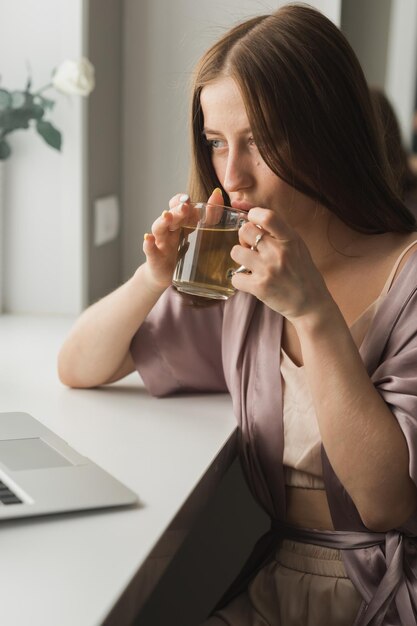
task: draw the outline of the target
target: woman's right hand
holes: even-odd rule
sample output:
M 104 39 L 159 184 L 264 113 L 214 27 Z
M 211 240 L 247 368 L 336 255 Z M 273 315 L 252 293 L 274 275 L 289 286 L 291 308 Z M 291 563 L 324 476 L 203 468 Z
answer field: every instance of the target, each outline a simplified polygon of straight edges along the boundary
M 171 283 L 176 261 L 179 239 L 179 231 L 181 227 L 186 221 L 188 217 L 190 208 L 190 197 L 186 194 L 176 194 L 169 202 L 169 211 L 165 210 L 152 224 L 151 233 L 144 234 L 143 250 L 147 259 L 147 272 L 148 276 L 156 288 L 167 288 Z
M 151 285 L 159 290 L 167 288 L 171 284 L 176 262 L 178 249 L 180 228 L 185 224 L 190 217 L 191 208 L 189 195 L 178 193 L 169 202 L 169 211 L 165 210 L 154 222 L 150 233 L 144 234 L 143 250 L 147 259 L 145 271 Z M 211 194 L 207 202 L 214 204 L 223 204 L 223 196 L 220 189 L 216 188 Z

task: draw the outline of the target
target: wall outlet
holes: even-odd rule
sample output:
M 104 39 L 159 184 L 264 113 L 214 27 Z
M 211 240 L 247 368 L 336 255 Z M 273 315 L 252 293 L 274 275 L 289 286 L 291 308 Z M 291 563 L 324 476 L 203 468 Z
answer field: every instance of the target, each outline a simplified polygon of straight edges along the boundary
M 120 219 L 120 213 L 118 197 L 114 195 L 96 199 L 94 203 L 94 245 L 99 246 L 115 239 L 119 235 Z

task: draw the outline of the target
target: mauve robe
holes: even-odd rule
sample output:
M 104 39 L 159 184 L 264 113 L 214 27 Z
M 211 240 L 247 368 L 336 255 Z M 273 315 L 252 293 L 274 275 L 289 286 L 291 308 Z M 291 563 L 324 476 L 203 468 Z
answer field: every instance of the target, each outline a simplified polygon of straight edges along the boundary
M 162 396 L 179 392 L 230 392 L 239 428 L 240 456 L 249 486 L 256 499 L 273 520 L 285 521 L 285 488 L 283 470 L 283 444 L 282 397 L 280 367 L 280 347 L 283 318 L 252 296 L 239 292 L 227 301 L 204 308 L 197 308 L 186 305 L 180 295 L 170 287 L 160 299 L 132 340 L 131 353 L 145 385 L 153 395 Z M 392 411 L 408 443 L 410 476 L 417 485 L 417 251 L 410 257 L 381 304 L 360 348 L 360 353 L 373 383 Z M 347 572 L 364 601 L 354 625 L 412 626 L 417 620 L 417 511 L 404 526 L 385 534 L 385 544 L 365 548 L 341 550 Z M 323 475 L 335 531 L 367 531 L 351 499 L 337 478 L 322 447 Z M 249 570 L 255 571 L 267 560 L 272 547 L 271 536 L 262 538 L 249 563 Z

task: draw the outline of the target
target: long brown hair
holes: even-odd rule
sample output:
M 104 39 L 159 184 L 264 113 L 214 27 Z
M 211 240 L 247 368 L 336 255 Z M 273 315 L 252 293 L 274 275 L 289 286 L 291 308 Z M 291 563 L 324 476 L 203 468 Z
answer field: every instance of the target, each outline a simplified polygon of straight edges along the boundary
M 191 196 L 200 199 L 208 196 L 213 188 L 221 185 L 213 169 L 210 152 L 203 138 L 204 121 L 200 103 L 200 94 L 204 86 L 221 76 L 231 76 L 240 88 L 255 141 L 262 157 L 273 172 L 296 189 L 317 200 L 353 229 L 364 233 L 409 232 L 416 229 L 415 219 L 403 203 L 395 188 L 391 170 L 388 165 L 364 74 L 351 47 L 339 29 L 315 8 L 295 4 L 285 6 L 270 15 L 258 16 L 234 27 L 206 52 L 196 69 L 192 91 L 191 123 L 192 141 L 192 162 L 189 187 Z

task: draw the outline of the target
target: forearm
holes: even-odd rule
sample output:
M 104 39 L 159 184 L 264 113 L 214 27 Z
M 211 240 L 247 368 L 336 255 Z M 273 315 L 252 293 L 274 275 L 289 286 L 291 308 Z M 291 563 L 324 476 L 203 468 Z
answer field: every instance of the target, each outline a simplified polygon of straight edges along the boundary
M 129 280 L 113 292 L 85 310 L 77 321 L 61 349 L 58 358 L 58 371 L 60 379 L 64 384 L 74 387 L 92 387 L 117 379 L 119 369 L 122 376 L 129 372 L 129 347 L 133 336 L 165 289 L 156 287 L 147 280 L 146 266 L 142 265 Z
M 301 346 L 308 383 L 312 394 L 323 444 L 332 467 L 355 503 L 364 522 L 369 528 L 384 530 L 405 521 L 417 505 L 416 490 L 408 471 L 409 457 L 406 441 L 396 419 L 370 380 L 349 330 L 338 308 L 332 302 L 324 313 L 299 322 L 296 327 Z

